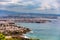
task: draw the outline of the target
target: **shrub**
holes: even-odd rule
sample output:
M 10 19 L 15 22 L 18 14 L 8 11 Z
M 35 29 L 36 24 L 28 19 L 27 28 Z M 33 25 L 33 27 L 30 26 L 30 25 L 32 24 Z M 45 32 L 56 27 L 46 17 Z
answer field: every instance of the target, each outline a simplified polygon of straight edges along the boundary
M 1 32 L 0 35 L 0 40 L 6 40 L 5 38 L 5 34 L 4 36 Z

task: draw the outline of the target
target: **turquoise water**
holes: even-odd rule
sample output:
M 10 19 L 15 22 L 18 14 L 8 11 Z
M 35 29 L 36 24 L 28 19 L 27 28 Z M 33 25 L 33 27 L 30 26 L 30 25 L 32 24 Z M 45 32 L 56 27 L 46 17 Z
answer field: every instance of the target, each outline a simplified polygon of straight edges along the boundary
M 54 22 L 48 23 L 16 23 L 19 25 L 29 28 L 34 32 L 30 33 L 32 32 L 26 34 L 27 36 L 33 38 L 31 37 L 36 38 L 38 38 L 42 40 L 60 40 L 60 22 L 58 21 Z

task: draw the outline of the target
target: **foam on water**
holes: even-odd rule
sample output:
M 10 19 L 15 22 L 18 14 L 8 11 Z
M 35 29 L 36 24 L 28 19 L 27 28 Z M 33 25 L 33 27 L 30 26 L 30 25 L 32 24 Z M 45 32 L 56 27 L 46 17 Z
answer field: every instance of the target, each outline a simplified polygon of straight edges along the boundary
M 38 38 L 42 40 L 60 40 L 60 22 L 56 21 L 58 22 L 45 23 L 40 23 L 42 24 L 38 23 L 16 23 L 19 25 L 30 28 L 33 32 L 33 33 L 30 32 L 26 34 L 28 37 Z

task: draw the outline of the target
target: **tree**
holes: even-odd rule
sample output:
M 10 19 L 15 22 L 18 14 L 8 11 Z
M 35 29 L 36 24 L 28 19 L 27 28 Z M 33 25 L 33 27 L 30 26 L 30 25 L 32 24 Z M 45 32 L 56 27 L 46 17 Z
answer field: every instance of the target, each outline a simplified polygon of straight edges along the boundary
M 4 35 L 1 33 L 0 34 L 0 40 L 6 40 Z

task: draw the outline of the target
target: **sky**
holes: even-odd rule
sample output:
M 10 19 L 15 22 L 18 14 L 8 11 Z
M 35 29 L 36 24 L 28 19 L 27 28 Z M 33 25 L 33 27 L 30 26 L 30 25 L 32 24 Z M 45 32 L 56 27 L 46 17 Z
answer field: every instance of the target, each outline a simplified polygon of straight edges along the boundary
M 50 14 L 48 13 L 55 14 L 60 14 L 60 0 L 0 0 L 0 10 L 6 10 L 18 12 L 29 13 L 45 13 Z

